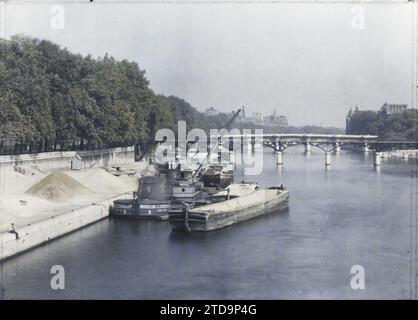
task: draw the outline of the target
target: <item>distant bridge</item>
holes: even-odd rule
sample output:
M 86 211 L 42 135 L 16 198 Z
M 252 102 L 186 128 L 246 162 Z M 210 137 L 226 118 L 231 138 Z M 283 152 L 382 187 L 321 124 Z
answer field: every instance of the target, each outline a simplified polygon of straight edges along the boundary
M 264 145 L 271 147 L 278 151 L 282 151 L 291 146 L 304 144 L 309 152 L 312 145 L 326 151 L 332 151 L 344 145 L 351 144 L 361 144 L 367 146 L 371 143 L 377 141 L 378 136 L 374 135 L 350 135 L 336 134 L 332 135 L 328 134 L 238 134 L 236 135 L 233 134 L 229 135 L 224 135 L 223 138 L 235 139 L 239 138 L 243 140 L 247 140 L 248 143 L 254 145 L 257 140 L 262 141 Z
M 278 133 L 268 134 L 244 133 L 242 134 L 220 134 L 211 136 L 211 138 L 218 138 L 220 143 L 229 141 L 229 150 L 231 154 L 236 146 L 240 145 L 242 149 L 246 146 L 248 151 L 255 151 L 255 147 L 257 142 L 274 150 L 276 154 L 277 165 L 283 165 L 283 152 L 290 147 L 300 145 L 304 145 L 306 154 L 311 152 L 313 146 L 323 151 L 325 155 L 325 166 L 331 166 L 331 152 L 339 152 L 342 147 L 351 145 L 360 147 L 363 152 L 374 152 L 374 166 L 380 166 L 381 162 L 382 151 L 386 151 L 395 149 L 418 149 L 418 142 L 385 140 L 380 140 L 377 135 L 358 135 L 336 134 L 282 134 Z M 177 142 L 181 141 L 189 144 L 193 144 L 200 140 L 193 141 L 183 140 L 174 140 L 171 142 Z M 162 140 L 166 142 L 172 140 Z
M 379 140 L 377 135 L 357 135 L 335 134 L 260 134 L 250 133 L 248 134 L 227 134 L 222 136 L 222 139 L 230 139 L 231 142 L 236 139 L 240 139 L 242 148 L 246 143 L 249 150 L 255 151 L 256 140 L 265 146 L 273 149 L 277 155 L 277 165 L 283 165 L 283 151 L 292 146 L 301 145 L 305 145 L 305 152 L 309 153 L 313 147 L 321 149 L 325 154 L 325 165 L 328 166 L 331 164 L 331 151 L 339 152 L 342 146 L 353 145 L 360 146 L 364 152 L 374 151 L 374 165 L 379 167 L 381 158 L 381 151 L 390 150 L 394 148 L 402 149 L 409 148 L 418 148 L 418 142 L 400 141 Z

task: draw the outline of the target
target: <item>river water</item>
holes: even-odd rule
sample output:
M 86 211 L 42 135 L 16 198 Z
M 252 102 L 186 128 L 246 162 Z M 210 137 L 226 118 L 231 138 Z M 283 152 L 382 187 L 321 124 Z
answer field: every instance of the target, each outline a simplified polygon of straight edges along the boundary
M 168 222 L 106 219 L 4 262 L 2 266 L 2 278 L 5 289 L 5 298 L 68 299 L 86 298 L 97 299 L 291 299 L 331 298 L 344 299 L 407 299 L 411 297 L 411 231 L 412 214 L 416 215 L 416 160 L 383 160 L 380 172 L 373 170 L 373 155 L 346 151 L 332 155 L 331 170 L 325 170 L 323 151 L 315 150 L 309 155 L 305 155 L 302 149 L 294 147 L 284 151 L 284 167 L 277 168 L 272 150 L 264 150 L 264 168 L 261 175 L 249 178 L 263 185 L 285 184 L 290 191 L 290 209 L 286 212 L 267 215 L 219 230 L 202 234 L 171 233 Z M 50 284 L 51 277 L 50 268 L 59 264 L 65 268 L 65 290 L 52 290 Z M 350 284 L 352 278 L 351 267 L 358 264 L 364 268 L 365 288 L 354 290 Z

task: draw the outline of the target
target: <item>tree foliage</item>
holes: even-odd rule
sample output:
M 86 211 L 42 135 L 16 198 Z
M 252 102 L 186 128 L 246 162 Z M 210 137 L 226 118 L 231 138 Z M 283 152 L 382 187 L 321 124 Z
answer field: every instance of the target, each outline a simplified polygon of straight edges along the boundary
M 102 58 L 94 59 L 90 56 L 84 57 L 70 52 L 49 41 L 19 36 L 15 36 L 8 40 L 1 40 L 0 86 L 0 139 L 10 139 L 16 141 L 22 152 L 95 148 L 100 148 L 131 145 L 136 143 L 145 145 L 151 141 L 158 129 L 164 126 L 172 126 L 178 120 L 186 120 L 190 127 L 203 125 L 202 114 L 182 99 L 173 96 L 167 97 L 155 94 L 150 88 L 144 72 L 136 63 L 124 60 L 118 61 L 107 55 Z
M 368 134 L 377 135 L 381 138 L 387 140 L 416 141 L 417 139 L 418 113 L 416 109 L 408 109 L 401 113 L 387 114 L 383 112 L 367 111 L 357 111 L 352 114 L 347 123 L 346 133 L 350 134 Z
M 177 131 L 177 121 L 184 120 L 187 124 L 187 129 L 200 128 L 206 131 L 223 128 L 233 114 L 222 112 L 216 115 L 207 115 L 200 112 L 183 99 L 173 96 L 156 95 L 150 88 L 145 73 L 136 63 L 125 60 L 119 61 L 106 54 L 103 58 L 95 58 L 72 53 L 52 42 L 21 36 L 14 36 L 9 40 L 0 39 L 0 152 L 7 153 L 11 151 L 16 153 L 93 149 L 139 144 L 144 151 L 152 144 L 157 130 L 164 127 Z M 265 128 L 266 131 L 281 132 L 331 132 L 333 128 L 307 127 L 303 128 L 288 127 L 282 128 Z M 4 141 L 9 141 L 9 149 L 5 150 Z M 240 127 L 238 122 L 233 127 Z

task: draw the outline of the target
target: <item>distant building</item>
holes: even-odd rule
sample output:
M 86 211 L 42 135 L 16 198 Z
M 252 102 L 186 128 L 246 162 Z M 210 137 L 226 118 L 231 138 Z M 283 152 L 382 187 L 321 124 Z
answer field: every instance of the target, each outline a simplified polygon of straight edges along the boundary
M 278 118 L 278 119 L 277 123 L 281 126 L 288 126 L 288 121 L 286 117 L 282 115 L 281 114 Z
M 277 115 L 277 112 L 275 111 L 269 116 L 264 116 L 264 120 L 265 124 L 276 124 L 280 126 L 288 126 L 288 121 L 286 117 L 282 115 Z
M 354 109 L 354 111 L 352 107 L 350 108 L 346 117 L 346 123 L 349 122 L 354 113 L 359 111 L 359 109 L 357 105 L 356 105 Z
M 385 103 L 379 110 L 387 115 L 389 115 L 399 113 L 401 113 L 407 110 L 407 105 L 405 104 L 391 104 Z
M 407 104 L 389 104 L 385 102 L 382 106 L 378 112 L 380 112 L 384 114 L 385 115 L 397 114 L 402 113 L 407 110 Z M 350 122 L 352 118 L 355 113 L 360 111 L 357 105 L 356 105 L 354 109 L 350 108 L 346 118 L 346 133 L 350 133 Z M 371 111 L 373 110 L 364 110 L 367 111 Z
M 346 134 L 350 133 L 349 132 L 349 126 L 351 118 L 353 115 L 354 114 L 359 111 L 359 109 L 357 105 L 356 105 L 353 111 L 353 108 L 350 108 L 348 113 L 346 117 Z
M 262 116 L 261 113 L 257 112 L 256 113 L 252 113 L 252 119 L 257 121 L 261 121 L 262 120 Z
M 206 109 L 205 114 L 206 115 L 211 116 L 218 115 L 219 113 L 219 111 L 218 111 L 212 107 L 210 107 Z
M 243 106 L 241 110 L 242 110 L 240 117 L 240 120 L 245 122 L 247 123 L 251 123 L 257 125 L 265 125 L 269 126 L 274 125 L 284 126 L 288 126 L 288 121 L 286 117 L 282 115 L 277 115 L 277 111 L 273 111 L 273 113 L 269 116 L 264 116 L 259 112 L 255 112 L 251 114 L 251 117 L 246 116 L 245 107 Z
M 242 118 L 246 118 L 245 108 L 246 107 L 242 106 L 242 113 L 241 114 Z
M 253 121 L 254 120 L 250 117 L 247 117 L 246 113 L 245 106 L 242 106 L 241 111 L 241 112 L 238 118 L 239 118 L 241 122 L 242 121 L 246 123 L 252 123 Z

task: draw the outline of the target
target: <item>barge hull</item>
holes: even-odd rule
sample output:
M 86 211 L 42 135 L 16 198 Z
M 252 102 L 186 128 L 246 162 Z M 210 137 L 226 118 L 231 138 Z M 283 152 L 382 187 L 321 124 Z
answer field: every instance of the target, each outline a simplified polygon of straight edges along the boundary
M 198 211 L 190 212 L 187 220 L 184 213 L 182 214 L 170 215 L 170 222 L 172 230 L 193 231 L 209 231 L 218 229 L 243 221 L 248 220 L 261 215 L 280 212 L 288 208 L 289 204 L 289 199 L 288 192 L 282 192 L 276 197 L 268 201 L 256 204 L 252 206 L 239 209 L 233 211 L 214 213 L 207 211 Z

